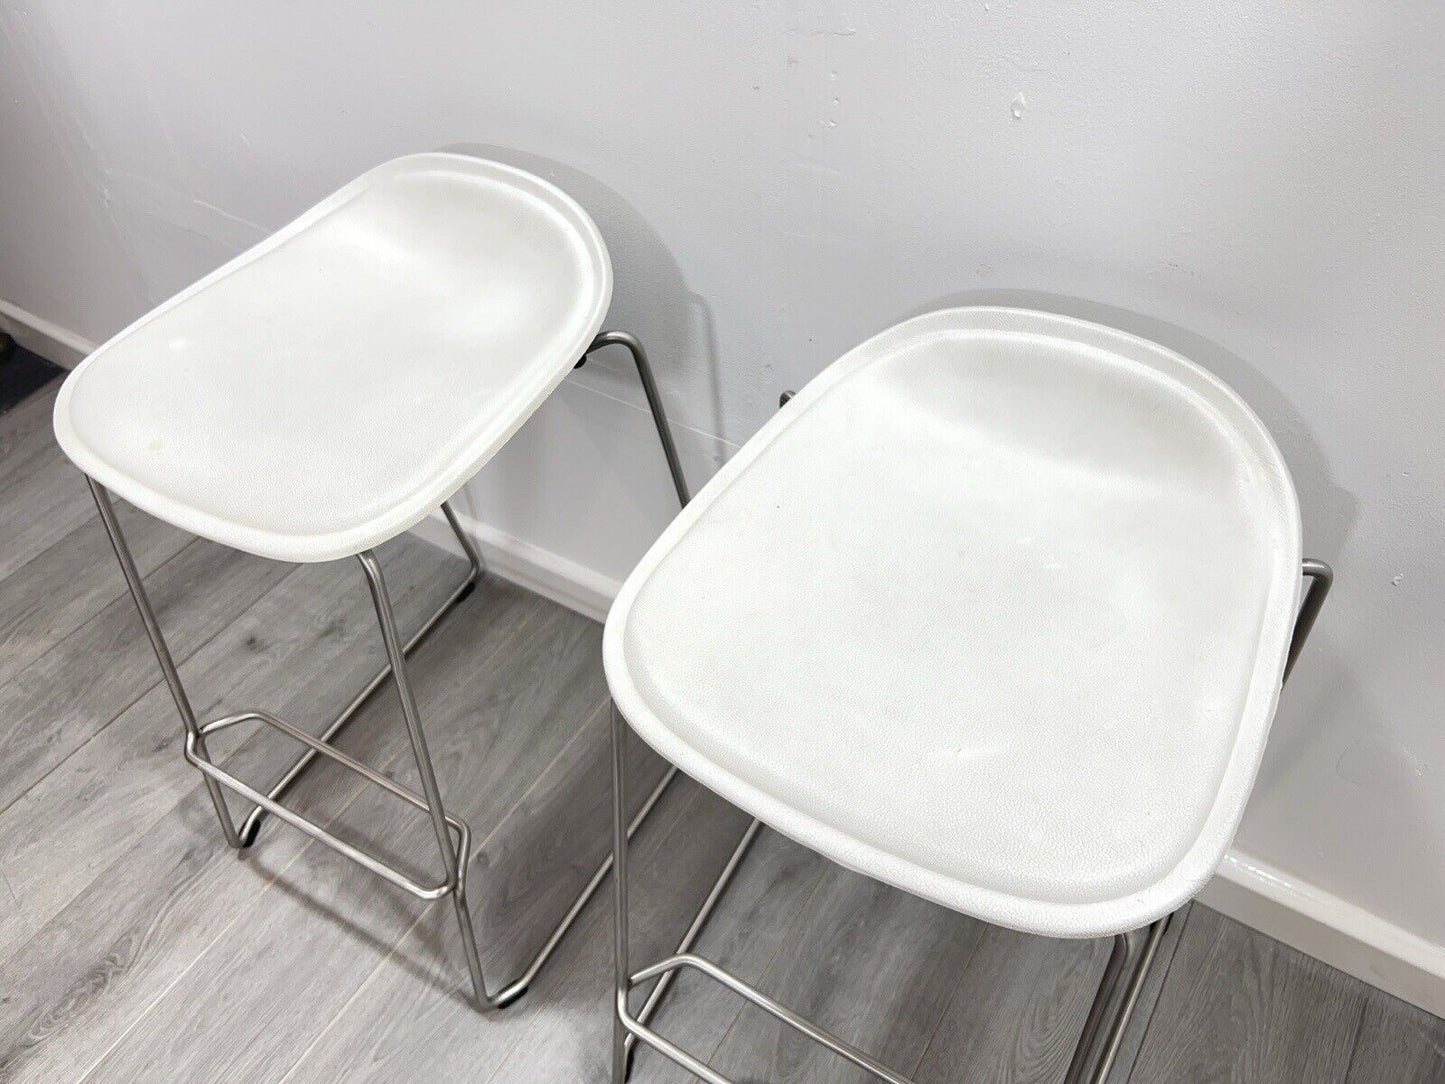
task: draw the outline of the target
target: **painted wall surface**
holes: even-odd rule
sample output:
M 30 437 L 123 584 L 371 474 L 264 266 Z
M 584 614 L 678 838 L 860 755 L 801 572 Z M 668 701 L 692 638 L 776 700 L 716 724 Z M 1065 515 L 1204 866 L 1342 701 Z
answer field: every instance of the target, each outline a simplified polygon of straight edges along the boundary
M 1179 349 L 1236 386 L 1276 434 L 1300 488 L 1308 552 L 1334 563 L 1339 584 L 1284 702 L 1239 849 L 1437 945 L 1445 945 L 1445 523 L 1441 420 L 1445 413 L 1445 9 L 1437 4 L 1250 3 L 1182 4 L 798 0 L 773 4 L 517 3 L 22 3 L 0 0 L 0 298 L 96 341 L 378 161 L 423 148 L 469 150 L 528 167 L 559 182 L 595 215 L 611 247 L 618 285 L 610 325 L 635 331 L 650 345 L 695 484 L 761 425 L 782 389 L 799 386 L 852 345 L 898 319 L 949 303 L 1027 304 L 1109 322 Z M 669 489 L 634 379 L 619 356 L 580 370 L 470 490 L 468 507 L 483 522 L 610 578 L 621 577 L 670 516 Z

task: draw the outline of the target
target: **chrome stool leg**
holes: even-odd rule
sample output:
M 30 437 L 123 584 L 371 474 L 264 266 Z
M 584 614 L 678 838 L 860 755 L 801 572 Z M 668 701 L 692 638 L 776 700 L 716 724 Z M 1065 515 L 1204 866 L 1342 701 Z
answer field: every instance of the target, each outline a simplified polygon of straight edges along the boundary
M 441 505 L 442 510 L 469 563 L 468 574 L 404 645 L 403 652 L 409 656 L 451 610 L 469 597 L 485 573 L 485 565 L 471 540 L 461 527 L 449 500 Z M 392 674 L 392 665 L 388 661 L 350 702 L 322 731 L 319 737 L 322 742 L 330 742 Z M 308 747 L 266 794 L 276 801 L 285 794 L 320 753 Z M 270 812 L 264 805 L 254 806 L 244 819 L 239 829 L 240 846 L 247 847 L 254 843 L 263 820 Z
M 446 815 L 409 678 L 383 574 L 373 552 L 368 551 L 358 555 L 368 579 L 416 761 L 426 801 L 441 854 L 476 1001 L 489 1008 L 502 1008 L 520 998 L 611 867 L 610 860 L 597 871 L 524 973 L 494 994 L 487 991 L 466 895 L 466 849 L 471 833 L 463 827 L 460 837 L 464 853 L 458 856 L 448 825 L 458 823 Z M 675 774 L 674 770 L 667 772 L 623 834 L 624 839 L 634 834 Z
M 130 550 L 122 532 L 107 491 L 90 477 L 85 476 L 101 520 L 104 525 L 172 698 L 182 719 L 189 741 L 193 742 L 201 755 L 205 755 L 205 744 L 194 713 L 159 625 Z M 218 783 L 207 777 L 206 785 L 227 842 L 233 849 L 243 846 Z
M 761 825 L 754 818 L 674 954 L 633 973 L 629 959 L 627 857 L 629 832 L 625 830 L 625 721 L 614 704 L 612 711 L 613 852 L 615 857 L 614 902 L 615 969 L 613 995 L 612 1084 L 625 1084 L 636 1042 L 645 1043 L 708 1084 L 736 1084 L 647 1026 L 674 972 L 687 967 L 709 976 L 762 1010 L 874 1076 L 892 1084 L 914 1084 L 849 1043 L 810 1022 L 712 962 L 691 952 L 692 946 Z M 1117 1060 L 1125 1033 L 1173 915 L 1166 915 L 1147 927 L 1116 936 L 1106 968 L 1069 1065 L 1064 1084 L 1105 1084 Z M 1325 562 L 1307 558 L 1300 572 L 1309 582 L 1298 609 L 1284 674 L 1287 679 L 1332 585 L 1333 573 Z M 638 1014 L 631 1013 L 629 991 L 654 978 L 660 980 Z
M 629 966 L 630 946 L 628 915 L 628 835 L 624 828 L 626 803 L 625 774 L 625 743 L 620 714 L 612 704 L 610 732 L 612 780 L 612 810 L 614 877 L 614 982 L 613 999 L 612 1084 L 625 1084 L 629 1067 L 628 1032 L 623 1023 L 629 1013 L 628 996 L 631 985 Z
M 466 902 L 464 872 L 452 840 L 414 695 L 406 671 L 404 650 L 396 630 L 395 619 L 382 571 L 373 551 L 368 550 L 358 555 L 368 581 L 409 737 L 422 783 L 424 795 L 441 854 L 452 901 L 461 934 L 464 954 L 477 1001 L 489 1004 L 493 1003 L 486 990 L 469 910 Z
M 454 607 L 469 596 L 487 569 L 449 502 L 440 507 L 470 566 L 465 578 L 404 644 L 400 641 L 383 574 L 372 550 L 358 555 L 367 577 L 389 661 L 316 737 L 266 712 L 249 711 L 198 724 L 106 490 L 87 475 L 86 479 L 186 731 L 185 758 L 200 770 L 229 846 L 240 850 L 254 843 L 263 819 L 273 815 L 427 902 L 450 894 L 461 933 L 464 953 L 477 1002 L 484 1008 L 501 1008 L 522 996 L 612 868 L 613 854 L 608 854 L 520 975 L 492 995 L 487 992 L 466 896 L 466 874 L 470 857 L 470 830 L 465 823 L 445 812 L 404 661 Z M 425 813 L 431 818 L 445 868 L 444 881 L 431 885 L 421 884 L 362 849 L 336 837 L 281 802 L 282 797 L 318 756 L 333 760 Z M 330 741 L 390 677 L 395 681 L 424 792 L 419 795 L 335 748 Z M 210 759 L 205 738 L 218 730 L 251 722 L 265 723 L 306 747 L 268 792 L 261 792 L 223 770 Z M 594 351 L 613 345 L 624 346 L 631 354 L 646 396 L 678 499 L 685 506 L 690 496 L 653 372 L 640 341 L 626 332 L 608 331 L 597 336 L 577 365 L 583 364 Z M 633 836 L 678 773 L 671 766 L 646 798 L 626 829 L 625 837 Z M 238 828 L 230 816 L 222 786 L 247 799 L 253 806 Z M 661 982 L 649 1000 L 648 1015 L 667 986 Z M 693 938 L 706 918 L 706 912 L 694 924 Z
M 1108 964 L 1073 1055 L 1063 1084 L 1103 1084 L 1116 1061 L 1125 1032 L 1163 937 L 1174 915 L 1170 914 L 1156 921 L 1144 930 L 1116 935 Z
M 1120 1052 L 1125 1032 L 1163 938 L 1176 913 L 1161 918 L 1143 930 L 1117 935 L 1105 972 L 1076 1048 L 1063 1084 L 1105 1084 Z M 1281 683 L 1287 681 L 1307 640 L 1332 585 L 1334 575 L 1329 565 L 1316 559 L 1304 559 L 1300 573 L 1308 581 L 1296 617 Z
M 581 367 L 593 353 L 610 345 L 624 346 L 631 354 L 650 409 L 680 506 L 688 504 L 690 495 L 663 404 L 646 352 L 637 337 L 623 331 L 608 331 L 597 335 L 575 367 Z M 403 646 L 408 657 L 451 609 L 469 597 L 487 569 L 472 539 L 465 533 L 449 500 L 440 505 L 449 526 L 469 564 L 469 574 Z M 328 742 L 347 724 L 393 672 L 390 664 L 384 666 L 320 734 L 321 741 Z M 320 753 L 307 748 L 268 793 L 268 797 L 279 799 Z M 262 820 L 270 813 L 266 807 L 256 804 L 235 831 L 243 848 L 255 842 Z M 612 865 L 609 854 L 554 936 L 557 940 L 596 890 Z M 644 808 L 649 810 L 677 773 L 671 768 Z M 556 944 L 548 943 L 534 966 L 529 967 L 523 977 L 529 982 Z
M 597 336 L 574 368 L 581 368 L 593 353 L 610 345 L 624 346 L 631 354 L 655 424 L 680 505 L 685 506 L 689 503 L 690 494 L 666 417 L 665 411 L 657 385 L 644 349 L 636 337 L 621 331 L 606 331 Z
M 612 711 L 613 834 L 615 865 L 614 890 L 614 927 L 615 949 L 612 1084 L 624 1084 L 629 1073 L 633 1042 L 643 1042 L 710 1084 L 735 1084 L 649 1027 L 646 1019 L 632 1013 L 627 1000 L 631 989 L 656 977 L 660 985 L 646 1001 L 643 1012 L 654 1012 L 660 1000 L 661 981 L 684 966 L 702 972 L 791 1027 L 890 1084 L 913 1084 L 858 1048 L 811 1023 L 718 966 L 688 951 L 761 826 L 753 819 L 689 929 L 678 952 L 635 973 L 630 973 L 628 919 L 628 834 L 625 830 L 625 722 L 614 704 Z

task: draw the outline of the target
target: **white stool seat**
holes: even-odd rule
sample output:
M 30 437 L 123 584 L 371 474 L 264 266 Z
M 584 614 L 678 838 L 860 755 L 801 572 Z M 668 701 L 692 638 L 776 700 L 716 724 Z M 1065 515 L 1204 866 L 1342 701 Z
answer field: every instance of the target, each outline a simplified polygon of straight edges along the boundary
M 164 304 L 97 350 L 70 375 L 57 398 L 54 427 L 62 448 L 88 476 L 140 508 L 196 534 L 266 557 L 292 561 L 330 560 L 364 551 L 416 523 L 453 493 L 497 451 L 583 356 L 607 312 L 613 280 L 605 246 L 592 221 L 568 196 L 530 174 L 493 162 L 447 154 L 422 154 L 390 161 L 350 183 L 268 239 Z
M 1022 309 L 971 308 L 935 312 L 894 327 L 839 359 L 781 410 L 681 513 L 627 581 L 609 616 L 603 650 L 617 708 L 641 737 L 682 770 L 779 831 L 851 868 L 989 922 L 1053 936 L 1098 936 L 1142 927 L 1188 900 L 1217 867 L 1243 813 L 1274 713 L 1300 593 L 1300 526 L 1296 497 L 1284 462 L 1265 428 L 1233 392 L 1197 366 L 1157 345 L 1105 327 Z

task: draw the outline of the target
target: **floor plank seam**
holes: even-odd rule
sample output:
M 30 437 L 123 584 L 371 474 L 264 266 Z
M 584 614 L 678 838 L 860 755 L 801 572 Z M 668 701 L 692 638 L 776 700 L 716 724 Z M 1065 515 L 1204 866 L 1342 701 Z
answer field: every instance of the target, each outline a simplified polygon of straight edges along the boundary
M 1134 1084 L 1133 1077 L 1147 1038 L 1154 1025 L 1154 1019 L 1164 998 L 1164 994 L 1179 948 L 1193 916 L 1193 906 L 1186 913 L 1177 937 L 1174 938 L 1174 946 L 1159 982 L 1157 992 L 1149 1011 L 1149 1015 L 1140 1032 L 1141 1038 L 1135 1049 L 1129 1065 L 1127 1074 L 1120 1079 L 1120 1084 Z M 1118 1077 L 1120 1067 L 1116 1067 L 1111 1076 Z M 1106 1080 L 1105 1084 L 1112 1084 Z
M 132 1032 L 143 1023 L 153 1010 L 167 998 L 171 991 L 202 963 L 210 952 L 226 934 L 247 916 L 238 907 L 233 918 L 218 929 L 213 937 L 197 951 L 191 960 L 133 1019 L 78 1080 L 76 1084 L 85 1084 Z M 305 856 L 310 848 L 321 844 L 310 842 L 305 845 L 288 861 L 268 875 L 260 874 L 261 882 L 253 898 L 259 899 L 272 889 L 281 876 Z M 196 881 L 208 875 L 220 861 L 235 861 L 240 858 L 232 849 L 223 845 L 197 873 Z M 328 823 L 334 821 L 346 812 L 364 793 L 357 789 L 336 811 Z
M 475 858 L 506 824 L 527 799 L 541 784 L 547 773 L 559 762 L 574 743 L 580 740 L 587 727 L 597 718 L 600 712 L 611 700 L 605 695 L 586 715 L 574 734 L 542 769 L 538 776 L 497 822 L 484 839 L 472 849 L 471 858 Z
M 49 777 L 61 769 L 118 721 L 155 690 L 163 684 L 163 678 L 158 672 L 155 682 L 146 688 L 134 699 L 121 708 L 106 722 L 61 760 L 36 779 L 10 803 L 0 808 L 0 818 L 17 806 Z M 199 644 L 182 659 L 176 662 L 178 672 L 193 658 L 229 629 L 255 606 L 259 605 L 278 587 L 298 571 L 294 569 L 260 596 L 252 605 L 248 606 L 233 619 Z M 0 959 L 0 970 L 50 923 L 48 919 L 37 926 L 32 926 L 27 936 L 18 941 L 9 953 Z M 113 862 L 96 871 L 95 875 L 78 888 L 67 904 L 80 897 L 98 879 L 109 871 L 116 864 Z M 175 804 L 155 818 L 149 823 L 153 826 L 168 816 L 196 790 L 200 789 L 204 784 L 198 782 L 195 787 L 179 796 Z M 157 569 L 177 557 L 196 543 L 192 542 L 183 547 Z M 116 861 L 121 860 L 126 856 L 122 855 Z M 113 599 L 107 606 L 115 604 Z
M 0 807 L 0 816 L 9 810 L 73 756 L 91 743 L 95 738 L 164 681 L 158 670 L 152 683 L 146 686 L 132 699 L 119 708 L 98 728 L 63 758 L 32 781 L 24 790 Z M 21 673 L 38 664 L 63 647 L 70 638 L 102 615 L 112 606 L 121 600 L 122 595 L 117 595 L 86 622 L 31 661 Z M 178 669 L 230 626 L 229 621 L 185 654 L 184 658 L 175 660 Z M 192 540 L 150 572 L 152 576 L 190 550 L 197 542 Z M 18 674 L 0 687 L 3 688 L 19 678 Z
M 163 680 L 158 680 L 134 701 L 121 710 L 107 723 L 42 776 L 13 803 L 0 811 L 0 818 L 19 805 L 49 776 L 63 768 L 138 704 L 163 684 Z M 208 638 L 176 666 L 182 672 L 186 665 L 197 657 L 219 637 L 227 633 L 256 609 L 267 603 L 274 591 L 289 583 L 293 576 L 301 572 L 301 566 L 296 566 L 269 589 L 242 610 L 213 636 Z M 23 949 L 31 938 L 45 928 L 55 916 L 51 915 L 37 924 L 27 918 L 27 932 L 0 961 L 0 970 Z M 155 816 L 150 822 L 151 827 L 159 824 L 204 787 L 204 781 L 199 776 L 194 786 L 180 793 L 172 805 Z M 97 870 L 94 876 L 77 888 L 74 894 L 54 914 L 58 914 L 115 866 L 115 861 Z M 223 758 L 223 764 L 250 748 L 259 737 L 253 734 L 245 738 L 237 748 Z M 192 543 L 188 543 L 173 556 L 178 556 Z M 139 833 L 136 842 L 144 838 L 145 833 Z
M 813 885 L 804 898 L 795 909 L 787 924 L 781 943 L 786 945 L 789 939 L 789 935 L 807 911 L 814 898 L 822 889 L 826 867 L 821 865 L 816 872 Z M 717 1043 L 713 1046 L 706 1056 L 699 1059 L 708 1065 L 723 1048 L 734 1033 L 747 1009 L 748 1004 L 744 999 L 739 1005 Z M 776 957 L 762 971 L 757 984 L 757 989 L 764 990 L 767 979 L 774 967 L 781 966 Z M 828 861 L 818 856 L 820 862 L 826 863 Z
M 29 558 L 21 565 L 0 577 L 0 585 L 23 574 L 32 565 L 49 554 L 52 549 L 70 540 L 81 531 L 91 528 L 98 520 L 96 513 L 91 515 L 51 544 Z M 123 579 L 116 593 L 108 598 L 97 609 L 97 614 L 107 608 L 126 591 Z
M 916 1078 L 921 1067 L 925 1062 L 928 1054 L 949 1016 L 949 1012 L 964 982 L 968 969 L 982 946 L 984 937 L 980 936 L 975 939 L 973 948 L 960 966 L 958 976 L 949 994 L 943 1001 L 943 1005 L 937 1020 L 919 1054 L 909 1070 L 908 1076 Z
M 376 978 L 393 960 L 399 947 L 414 930 L 423 923 L 438 901 L 434 901 L 419 912 L 414 922 L 399 934 L 388 951 L 377 963 L 326 1024 L 310 1041 L 279 1080 L 277 1084 L 286 1084 L 305 1059 L 349 1009 L 366 991 Z M 539 773 L 537 778 L 502 816 L 488 835 L 475 846 L 468 857 L 469 862 L 476 859 L 517 810 L 542 783 L 546 775 L 582 735 L 609 700 L 605 698 L 588 713 L 577 731 Z
M 1350 1056 L 1346 1061 L 1343 1074 L 1340 1079 L 1340 1084 L 1349 1084 L 1351 1078 L 1363 1031 L 1364 1019 L 1369 1007 L 1369 997 L 1361 997 L 1361 1004 L 1359 1013 L 1357 1014 L 1351 1046 Z
M 191 960 L 133 1019 L 78 1080 L 76 1084 L 85 1084 L 132 1032 L 144 1022 L 151 1012 L 167 998 L 171 991 L 196 969 L 225 935 L 247 916 L 238 908 L 235 917 L 217 930 L 215 936 L 197 951 Z M 273 888 L 278 880 L 308 853 L 311 847 L 322 845 L 311 841 L 305 845 L 288 861 L 268 875 L 260 874 L 261 882 L 253 898 L 258 900 Z M 219 861 L 238 861 L 238 856 L 228 847 L 217 850 L 215 856 L 203 866 L 196 879 L 208 875 Z M 328 822 L 332 823 L 346 812 L 364 793 L 357 789 L 335 812 Z
M 492 1084 L 511 1060 L 514 1053 L 528 1037 L 530 1027 L 523 1029 L 513 1042 L 507 1046 L 488 1075 L 480 1084 Z M 664 851 L 673 834 L 685 820 L 685 815 L 700 799 L 701 791 L 690 794 L 684 805 L 673 817 L 666 831 L 658 841 L 658 851 Z M 558 977 L 557 985 L 560 989 L 577 971 L 583 961 L 579 955 Z M 573 930 L 572 934 L 580 938 L 589 935 L 596 927 L 598 918 L 595 914 Z
M 172 990 L 201 963 L 220 940 L 246 916 L 238 909 L 235 917 L 217 930 L 215 935 L 204 946 L 200 947 L 193 958 L 133 1019 L 78 1080 L 76 1084 L 85 1084 L 105 1061 L 169 994 Z M 261 875 L 262 881 L 254 897 L 258 899 L 273 888 L 278 879 L 306 856 L 312 847 L 323 846 L 315 842 L 307 842 L 283 865 L 274 870 L 269 876 Z M 197 874 L 197 880 L 209 874 L 219 861 L 237 861 L 236 852 L 222 845 Z M 488 653 L 482 664 L 491 659 L 507 643 L 529 625 L 531 615 L 526 615 L 513 630 Z M 358 788 L 334 812 L 326 823 L 331 824 L 341 817 L 365 792 Z M 107 869 L 126 859 L 127 855 L 121 855 Z M 188 795 L 201 788 L 199 783 Z
M 14 892 L 13 887 L 4 872 L 3 867 L 0 867 L 0 886 L 3 886 L 5 893 L 13 905 L 18 909 L 19 907 L 19 901 Z

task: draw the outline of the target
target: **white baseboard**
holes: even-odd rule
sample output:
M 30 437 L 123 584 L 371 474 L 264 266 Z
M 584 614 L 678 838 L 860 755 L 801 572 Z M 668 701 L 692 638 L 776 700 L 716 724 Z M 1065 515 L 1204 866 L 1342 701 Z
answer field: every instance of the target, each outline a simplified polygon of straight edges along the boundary
M 0 328 L 27 349 L 65 368 L 72 368 L 96 349 L 97 345 L 79 335 L 34 314 L 0 297 Z
M 1445 949 L 1401 928 L 1368 911 L 1238 850 L 1230 851 L 1216 876 L 1200 894 L 1199 901 L 1257 930 L 1437 1016 L 1445 1017 Z
M 621 582 L 602 575 L 571 560 L 504 533 L 459 511 L 457 520 L 479 550 L 490 572 L 596 621 L 604 622 L 611 604 L 621 587 Z M 462 552 L 449 526 L 439 510 L 412 528 L 412 533 L 426 541 L 458 555 Z

